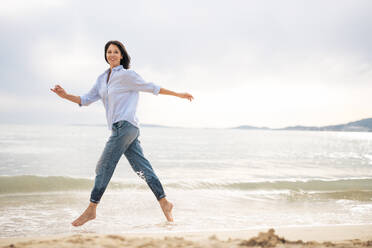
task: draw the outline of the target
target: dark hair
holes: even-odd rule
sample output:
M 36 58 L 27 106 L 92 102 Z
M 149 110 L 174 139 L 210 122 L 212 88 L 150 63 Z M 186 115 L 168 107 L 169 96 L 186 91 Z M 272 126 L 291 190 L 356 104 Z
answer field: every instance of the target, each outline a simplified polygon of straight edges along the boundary
M 107 59 L 106 54 L 107 51 L 109 46 L 112 44 L 116 45 L 119 49 L 123 57 L 120 61 L 120 63 L 125 69 L 129 69 L 130 65 L 130 61 L 131 59 L 124 46 L 120 41 L 115 40 L 111 40 L 106 43 L 104 51 L 104 56 L 107 63 L 109 63 Z

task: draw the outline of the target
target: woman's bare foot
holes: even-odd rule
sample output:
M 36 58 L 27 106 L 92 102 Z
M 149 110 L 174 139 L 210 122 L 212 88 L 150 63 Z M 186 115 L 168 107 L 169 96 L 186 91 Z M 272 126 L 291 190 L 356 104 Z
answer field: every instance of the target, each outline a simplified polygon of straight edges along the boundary
M 173 204 L 166 199 L 167 198 L 163 198 L 159 200 L 159 203 L 165 216 L 167 220 L 167 221 L 172 222 L 173 222 L 172 212 Z
M 96 210 L 97 204 L 91 202 L 88 207 L 83 213 L 83 214 L 74 221 L 71 224 L 76 227 L 84 224 L 87 222 L 96 218 Z

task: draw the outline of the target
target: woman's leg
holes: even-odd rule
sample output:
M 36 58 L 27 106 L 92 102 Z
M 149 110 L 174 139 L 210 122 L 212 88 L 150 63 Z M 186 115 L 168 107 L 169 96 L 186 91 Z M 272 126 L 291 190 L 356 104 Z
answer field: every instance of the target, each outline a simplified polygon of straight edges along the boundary
M 95 218 L 97 204 L 99 203 L 102 196 L 105 191 L 120 158 L 125 151 L 137 137 L 139 132 L 137 128 L 133 126 L 126 122 L 119 122 L 119 124 L 114 125 L 112 133 L 97 164 L 96 169 L 96 175 L 95 180 L 94 187 L 91 193 L 90 202 L 88 207 L 81 216 L 74 221 L 71 225 L 78 226 L 82 225 L 86 222 Z
M 172 212 L 173 204 L 168 201 L 167 200 L 161 183 L 148 160 L 144 157 L 142 148 L 139 141 L 137 137 L 124 153 L 129 162 L 136 174 L 146 181 L 146 182 L 152 191 L 159 202 L 165 216 L 168 221 L 173 221 Z

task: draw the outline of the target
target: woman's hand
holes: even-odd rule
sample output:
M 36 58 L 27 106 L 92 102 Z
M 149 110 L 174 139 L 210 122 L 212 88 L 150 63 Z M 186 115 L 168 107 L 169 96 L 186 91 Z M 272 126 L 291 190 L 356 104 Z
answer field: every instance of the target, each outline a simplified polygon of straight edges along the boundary
M 55 85 L 55 88 L 50 90 L 52 91 L 62 98 L 66 98 L 67 94 L 65 90 L 59 85 Z
M 59 85 L 55 85 L 54 89 L 49 89 L 52 91 L 62 98 L 66 99 L 72 102 L 79 104 L 81 107 L 81 100 L 80 96 L 76 96 L 69 94 L 67 94 L 65 90 Z
M 161 88 L 159 92 L 159 94 L 170 95 L 178 97 L 187 99 L 191 102 L 194 98 L 191 94 L 187 93 L 177 93 L 164 88 Z
M 194 99 L 192 95 L 188 93 L 178 93 L 177 95 L 178 97 L 188 99 L 190 102 Z

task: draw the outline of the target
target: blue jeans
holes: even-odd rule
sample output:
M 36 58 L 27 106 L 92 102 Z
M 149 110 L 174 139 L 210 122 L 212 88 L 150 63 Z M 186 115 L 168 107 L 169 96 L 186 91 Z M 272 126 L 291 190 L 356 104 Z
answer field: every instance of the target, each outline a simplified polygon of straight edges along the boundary
M 142 148 L 138 139 L 139 133 L 139 129 L 127 121 L 120 121 L 113 124 L 112 134 L 106 144 L 103 152 L 96 166 L 96 174 L 94 187 L 91 193 L 90 201 L 98 204 L 112 176 L 118 162 L 122 155 L 125 155 L 134 171 L 143 179 L 145 180 L 157 199 L 165 198 L 165 194 L 162 186 L 151 165 L 148 160 L 144 157 Z

